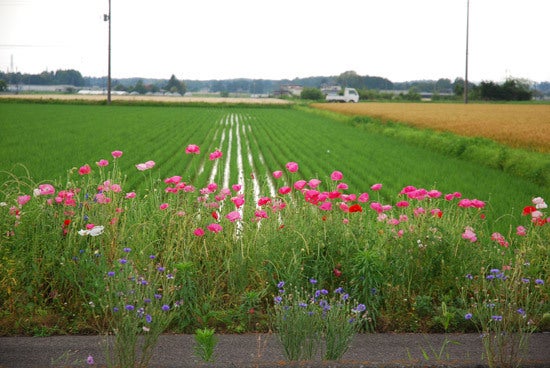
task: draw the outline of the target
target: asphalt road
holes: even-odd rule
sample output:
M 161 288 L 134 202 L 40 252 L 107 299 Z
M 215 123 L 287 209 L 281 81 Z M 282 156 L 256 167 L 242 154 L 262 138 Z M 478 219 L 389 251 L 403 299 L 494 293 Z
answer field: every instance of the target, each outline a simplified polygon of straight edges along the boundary
M 450 334 L 446 336 L 441 334 L 361 334 L 356 336 L 350 348 L 340 361 L 322 361 L 319 355 L 315 360 L 304 362 L 290 362 L 285 359 L 282 348 L 275 334 L 217 335 L 218 341 L 214 354 L 214 362 L 203 363 L 194 353 L 194 339 L 192 335 L 165 335 L 160 337 L 159 342 L 149 366 L 154 367 L 332 367 L 378 367 L 448 367 L 473 368 L 486 367 L 481 338 L 478 334 Z M 0 368 L 69 367 L 88 367 L 86 360 L 89 355 L 93 356 L 96 367 L 105 367 L 105 359 L 103 349 L 105 338 L 101 336 L 78 336 L 29 337 L 0 337 Z M 550 333 L 532 334 L 528 352 L 521 367 L 550 367 Z M 446 337 L 451 341 L 440 355 Z

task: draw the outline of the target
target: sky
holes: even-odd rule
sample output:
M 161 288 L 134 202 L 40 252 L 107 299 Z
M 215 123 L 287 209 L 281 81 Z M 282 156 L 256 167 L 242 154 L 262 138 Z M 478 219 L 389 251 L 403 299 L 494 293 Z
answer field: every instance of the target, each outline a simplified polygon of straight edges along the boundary
M 245 78 L 262 79 L 290 79 L 317 76 L 333 76 L 351 70 L 360 75 L 379 76 L 397 82 L 416 80 L 465 77 L 467 0 L 154 0 L 111 0 L 112 75 L 113 79 L 135 77 L 168 79 L 173 74 L 179 79 L 199 80 Z M 108 0 L 0 0 L 0 70 L 34 74 L 61 69 L 77 69 L 84 76 L 102 77 L 107 75 L 108 45 L 108 25 L 103 16 L 108 10 Z M 550 55 L 548 18 L 550 14 L 550 0 L 470 0 L 468 63 L 468 79 L 473 82 L 485 80 L 500 82 L 508 78 L 524 78 L 535 82 L 550 81 Z

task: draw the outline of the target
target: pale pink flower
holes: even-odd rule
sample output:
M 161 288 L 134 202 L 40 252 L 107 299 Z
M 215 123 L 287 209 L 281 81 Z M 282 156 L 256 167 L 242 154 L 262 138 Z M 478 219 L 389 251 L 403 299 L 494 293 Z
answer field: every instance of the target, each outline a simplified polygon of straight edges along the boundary
M 167 203 L 163 203 L 159 206 L 160 210 L 166 210 L 169 206 L 169 204 Z
M 113 158 L 120 158 L 123 154 L 123 152 L 119 150 L 114 150 L 116 151 L 112 151 L 111 154 Z
M 375 184 L 371 186 L 371 190 L 376 191 L 377 191 L 382 189 L 382 184 L 378 183 L 376 184 Z
M 50 184 L 40 184 L 38 188 L 33 191 L 33 192 L 35 196 L 44 195 L 48 195 L 55 194 L 55 188 Z
M 261 218 L 268 218 L 267 212 L 266 212 L 262 210 L 256 210 L 254 215 L 256 216 L 254 217 Z
M 300 191 L 301 190 L 307 185 L 307 182 L 304 180 L 299 180 L 294 183 L 294 187 L 295 189 Z
M 339 181 L 343 179 L 343 174 L 339 171 L 333 171 L 331 174 L 331 180 L 335 181 Z
M 145 161 L 145 165 L 147 169 L 150 169 L 154 167 L 155 166 L 155 162 L 151 160 L 150 160 L 146 162 Z
M 194 235 L 198 237 L 200 237 L 204 235 L 205 233 L 203 229 L 201 228 L 196 228 L 194 231 Z
M 140 163 L 135 165 L 136 167 L 139 171 L 143 171 L 147 170 L 147 168 L 145 164 L 144 163 Z
M 299 167 L 297 163 L 295 162 L 288 162 L 286 165 L 287 170 L 292 173 L 294 173 L 298 171 Z
M 213 161 L 214 160 L 221 158 L 223 155 L 224 154 L 220 151 L 216 149 L 216 150 L 209 155 L 209 160 Z
M 134 198 L 136 197 L 136 193 L 134 192 L 128 192 L 125 197 L 125 198 L 130 199 Z
M 472 227 L 467 226 L 469 227 L 466 227 L 464 233 L 462 234 L 462 238 L 470 241 L 471 242 L 475 242 L 477 241 L 477 237 Z
M 378 202 L 371 202 L 370 207 L 377 212 L 380 213 L 383 211 L 382 206 L 383 205 Z
M 110 187 L 110 189 L 112 192 L 119 193 L 121 190 L 121 186 L 118 184 L 112 184 Z
M 109 164 L 108 160 L 102 159 L 97 162 L 96 161 L 97 166 L 102 167 L 108 166 Z
M 527 232 L 525 227 L 521 226 L 518 226 L 516 230 L 517 235 L 520 236 L 526 236 Z
M 227 214 L 226 217 L 230 222 L 234 222 L 242 219 L 240 214 L 239 211 L 232 211 Z
M 18 204 L 21 206 L 25 205 L 31 198 L 31 196 L 29 195 L 21 195 L 23 196 L 19 196 L 17 200 Z
M 78 173 L 81 175 L 86 175 L 90 173 L 91 171 L 91 167 L 87 164 L 79 168 Z
M 314 189 L 318 187 L 321 183 L 322 182 L 318 179 L 314 178 L 309 180 L 308 185 L 311 189 Z
M 414 215 L 418 217 L 419 216 L 425 213 L 426 212 L 424 208 L 420 207 L 413 209 L 413 211 Z
M 533 199 L 532 202 L 535 206 L 536 209 L 545 209 L 548 207 L 543 198 L 541 197 L 537 197 Z
M 200 150 L 199 146 L 198 146 L 194 144 L 190 144 L 186 147 L 185 152 L 187 154 L 200 154 Z
M 279 179 L 282 176 L 283 172 L 279 170 L 275 171 L 272 174 L 275 179 Z
M 396 226 L 397 225 L 400 223 L 398 219 L 392 218 L 388 220 L 388 224 Z

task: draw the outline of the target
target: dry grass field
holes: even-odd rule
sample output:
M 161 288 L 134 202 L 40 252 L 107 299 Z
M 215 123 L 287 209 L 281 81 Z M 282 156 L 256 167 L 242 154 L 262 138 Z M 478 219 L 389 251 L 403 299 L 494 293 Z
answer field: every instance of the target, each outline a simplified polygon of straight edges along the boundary
M 288 104 L 289 102 L 285 100 L 269 98 L 252 98 L 218 97 L 184 97 L 162 96 L 151 96 L 139 95 L 135 96 L 125 95 L 112 95 L 112 101 L 144 101 L 168 103 L 191 103 L 195 102 L 206 103 L 219 103 L 236 104 L 240 103 L 247 104 Z M 93 101 L 106 101 L 107 95 L 89 95 L 67 94 L 31 94 L 9 95 L 5 95 L 0 95 L 0 101 L 2 98 L 9 99 L 42 100 L 46 101 L 51 100 L 70 100 Z
M 550 105 L 518 104 L 473 104 L 407 103 L 370 103 L 346 104 L 322 103 L 312 105 L 317 108 L 355 116 L 368 116 L 384 120 L 404 123 L 419 127 L 452 132 L 460 135 L 485 137 L 517 148 L 525 148 L 545 153 L 550 151 Z

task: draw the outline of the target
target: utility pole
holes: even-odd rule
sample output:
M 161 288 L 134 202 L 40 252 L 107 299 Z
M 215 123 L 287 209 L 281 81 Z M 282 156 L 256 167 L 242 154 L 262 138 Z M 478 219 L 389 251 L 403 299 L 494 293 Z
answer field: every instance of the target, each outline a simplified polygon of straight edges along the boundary
M 104 21 L 108 21 L 108 66 L 107 87 L 107 104 L 111 104 L 111 0 L 108 0 L 108 14 L 104 14 Z
M 466 35 L 466 60 L 465 65 L 466 63 L 465 70 L 464 92 L 464 103 L 468 105 L 468 93 L 469 95 L 468 86 L 468 56 L 469 50 L 468 52 L 469 36 L 469 0 L 467 0 L 467 14 Z

